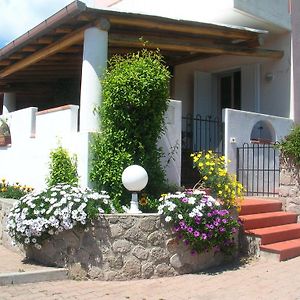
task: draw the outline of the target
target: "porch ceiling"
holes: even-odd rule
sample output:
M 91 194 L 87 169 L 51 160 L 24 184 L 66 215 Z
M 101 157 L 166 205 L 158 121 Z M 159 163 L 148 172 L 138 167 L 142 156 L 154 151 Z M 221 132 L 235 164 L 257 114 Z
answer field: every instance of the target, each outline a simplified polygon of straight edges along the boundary
M 83 3 L 79 1 L 74 2 L 0 50 L 0 91 L 13 89 L 16 85 L 20 86 L 29 82 L 40 82 L 53 81 L 59 78 L 80 78 L 83 47 L 83 34 L 85 29 L 94 26 L 109 25 L 109 55 L 128 53 L 145 47 L 151 49 L 160 49 L 167 62 L 171 66 L 216 55 L 222 55 L 255 56 L 275 59 L 283 57 L 283 51 L 258 48 L 261 43 L 261 35 L 267 33 L 263 31 L 225 26 L 158 17 L 89 8 Z M 147 42 L 146 46 L 141 42 L 141 38 Z

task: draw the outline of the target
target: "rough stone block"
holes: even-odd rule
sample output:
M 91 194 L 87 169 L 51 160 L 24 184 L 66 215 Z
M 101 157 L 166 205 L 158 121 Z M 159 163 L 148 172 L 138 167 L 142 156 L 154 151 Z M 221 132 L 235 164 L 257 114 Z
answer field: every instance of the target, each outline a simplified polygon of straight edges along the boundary
M 147 245 L 147 237 L 145 233 L 138 228 L 140 227 L 135 226 L 127 230 L 125 234 L 124 233 L 124 238 L 125 238 L 130 241 L 134 244 L 139 244 L 145 246 Z
M 159 247 L 155 247 L 150 250 L 150 261 L 151 261 L 155 263 L 159 263 L 164 262 L 168 260 L 169 260 L 169 256 L 168 252 L 164 249 Z
M 172 267 L 165 263 L 163 263 L 158 265 L 157 265 L 155 269 L 154 274 L 159 277 L 172 276 L 176 275 L 176 272 L 173 267 Z
M 123 259 L 121 254 L 116 254 L 118 255 L 113 255 L 106 258 L 106 259 L 108 262 L 109 268 L 116 269 L 121 269 L 123 266 Z
M 146 260 L 147 259 L 149 255 L 149 251 L 143 247 L 139 245 L 137 246 L 135 246 L 132 252 L 133 255 L 139 259 L 144 260 Z
M 69 278 L 77 280 L 81 280 L 86 279 L 87 275 L 87 271 L 84 269 L 82 267 L 80 263 L 76 263 L 71 265 L 70 264 L 68 274 Z
M 146 218 L 141 219 L 138 225 L 138 226 L 140 229 L 140 230 L 148 232 L 152 232 L 156 230 L 156 226 L 157 220 L 154 218 L 148 217 L 144 217 Z
M 128 278 L 137 278 L 141 276 L 141 265 L 140 261 L 136 258 L 132 257 L 133 258 L 130 258 L 126 261 L 122 270 L 125 277 Z
M 112 238 L 116 238 L 122 236 L 125 232 L 124 228 L 122 227 L 118 224 L 112 224 L 111 227 L 111 236 Z
M 166 237 L 163 231 L 154 231 L 147 237 L 148 243 L 152 246 L 161 246 L 165 245 L 165 239 Z
M 154 273 L 154 271 L 153 264 L 150 262 L 145 262 L 147 263 L 143 264 L 141 269 L 142 271 L 142 278 L 143 278 L 147 279 L 152 277 Z
M 113 246 L 113 251 L 117 253 L 125 253 L 130 251 L 131 249 L 131 243 L 129 241 L 122 239 L 124 240 L 117 240 L 113 243 L 112 248 Z
M 102 268 L 94 266 L 92 266 L 88 272 L 88 274 L 89 278 L 94 279 L 104 279 L 104 274 Z
M 175 268 L 175 269 L 179 269 L 183 267 L 184 265 L 182 261 L 181 260 L 181 256 L 180 258 L 179 254 L 175 254 L 170 258 L 170 262 L 171 266 Z

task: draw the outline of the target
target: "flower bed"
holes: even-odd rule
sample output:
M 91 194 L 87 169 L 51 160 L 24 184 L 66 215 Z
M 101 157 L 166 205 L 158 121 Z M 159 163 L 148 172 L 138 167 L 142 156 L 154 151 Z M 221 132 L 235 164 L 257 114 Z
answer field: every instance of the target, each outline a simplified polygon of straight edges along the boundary
M 67 267 L 71 278 L 82 279 L 117 280 L 124 280 L 136 278 L 148 278 L 170 276 L 201 271 L 209 267 L 218 265 L 224 260 L 225 256 L 222 252 L 231 253 L 234 245 L 233 241 L 234 229 L 237 225 L 235 219 L 229 215 L 228 211 L 221 208 L 215 200 L 202 193 L 189 191 L 182 193 L 166 195 L 160 199 L 160 204 L 159 214 L 103 214 L 112 211 L 108 195 L 104 192 L 100 194 L 67 185 L 58 185 L 41 192 L 28 195 L 15 203 L 8 218 L 7 227 L 11 236 L 19 243 L 24 245 L 28 257 L 42 264 L 61 267 Z
M 164 195 L 160 199 L 162 203 L 159 207 L 159 213 L 165 217 L 165 221 L 171 224 L 178 239 L 182 239 L 185 244 L 190 247 L 192 254 L 213 250 L 215 253 L 220 251 L 226 254 L 232 254 L 235 249 L 236 244 L 234 239 L 239 227 L 238 221 L 229 213 L 231 212 L 223 207 L 213 198 L 200 191 L 186 190 L 188 191 Z

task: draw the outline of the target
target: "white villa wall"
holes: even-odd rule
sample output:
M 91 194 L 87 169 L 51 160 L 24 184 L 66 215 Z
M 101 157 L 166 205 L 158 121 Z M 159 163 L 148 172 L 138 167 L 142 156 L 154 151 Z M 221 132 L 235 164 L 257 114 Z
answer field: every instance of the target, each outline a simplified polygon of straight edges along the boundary
M 262 114 L 255 113 L 236 110 L 230 109 L 223 109 L 224 135 L 224 151 L 227 158 L 231 160 L 231 163 L 228 168 L 228 172 L 235 174 L 237 165 L 237 147 L 242 147 L 244 143 L 250 143 L 250 138 L 252 130 L 255 124 L 260 121 L 265 121 L 272 125 L 275 132 L 275 141 L 279 141 L 288 134 L 293 124 L 293 120 L 286 118 L 279 117 Z
M 291 29 L 291 20 L 289 12 L 289 1 L 287 0 L 234 0 L 234 8 L 248 14 L 255 16 L 265 22 L 275 24 L 279 26 L 288 30 Z
M 69 150 L 71 154 L 76 154 L 78 158 L 78 171 L 82 185 L 86 187 L 88 183 L 86 174 L 87 164 L 88 134 L 81 133 L 77 133 L 77 124 L 78 106 L 70 105 L 66 109 L 39 114 L 36 108 L 27 108 L 2 116 L 7 119 L 10 127 L 12 140 L 11 146 L 5 147 L 0 147 L 0 177 L 5 178 L 12 183 L 17 181 L 23 184 L 29 185 L 39 189 L 45 187 L 45 179 L 49 171 L 48 167 L 50 151 L 58 146 L 58 139 L 63 146 Z
M 71 155 L 75 154 L 77 156 L 79 180 L 82 187 L 91 186 L 89 179 L 89 166 L 90 158 L 89 147 L 92 136 L 92 133 L 84 132 L 78 132 L 78 106 L 74 105 L 68 105 L 61 107 L 40 112 L 34 107 L 24 109 L 0 116 L 0 118 L 5 118 L 10 127 L 12 142 L 10 146 L 0 147 L 0 178 L 4 178 L 12 183 L 17 182 L 23 185 L 28 185 L 33 187 L 38 190 L 46 186 L 45 180 L 49 173 L 49 158 L 50 152 L 60 144 L 69 151 Z M 166 127 L 165 132 L 160 141 L 159 145 L 165 153 L 165 157 L 162 161 L 162 165 L 166 168 L 166 173 L 168 181 L 175 184 L 180 185 L 181 165 L 181 102 L 171 100 L 166 116 Z M 168 164 L 166 164 L 171 152 L 174 152 Z
M 194 102 L 194 75 L 196 71 L 207 72 L 214 74 L 246 67 L 253 65 L 259 66 L 258 90 L 260 102 L 258 105 L 254 96 L 253 86 L 249 86 L 249 81 L 243 75 L 242 69 L 242 101 L 241 99 L 242 110 L 264 113 L 284 117 L 290 117 L 290 104 L 291 100 L 290 89 L 290 72 L 291 68 L 290 61 L 290 33 L 286 33 L 276 38 L 269 39 L 267 47 L 271 48 L 284 50 L 284 57 L 279 60 L 274 60 L 251 57 L 227 56 L 219 56 L 179 65 L 175 67 L 174 83 L 174 98 L 182 99 L 182 107 L 183 115 L 193 112 Z M 212 95 L 217 95 L 217 85 L 212 85 Z M 272 76 L 271 80 L 267 79 L 268 74 Z

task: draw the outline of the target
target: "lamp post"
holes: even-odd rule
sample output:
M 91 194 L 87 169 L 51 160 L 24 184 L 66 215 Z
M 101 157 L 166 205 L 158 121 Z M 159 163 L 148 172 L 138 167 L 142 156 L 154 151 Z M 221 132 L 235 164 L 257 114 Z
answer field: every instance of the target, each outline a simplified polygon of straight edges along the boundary
M 147 185 L 148 181 L 148 175 L 145 169 L 142 167 L 138 165 L 131 165 L 124 170 L 122 174 L 122 182 L 124 186 L 128 191 L 132 192 L 132 197 L 130 205 L 130 210 L 129 208 L 128 213 L 132 213 L 134 214 L 139 213 L 143 213 L 139 210 L 138 205 L 138 195 L 137 193 L 143 189 Z

